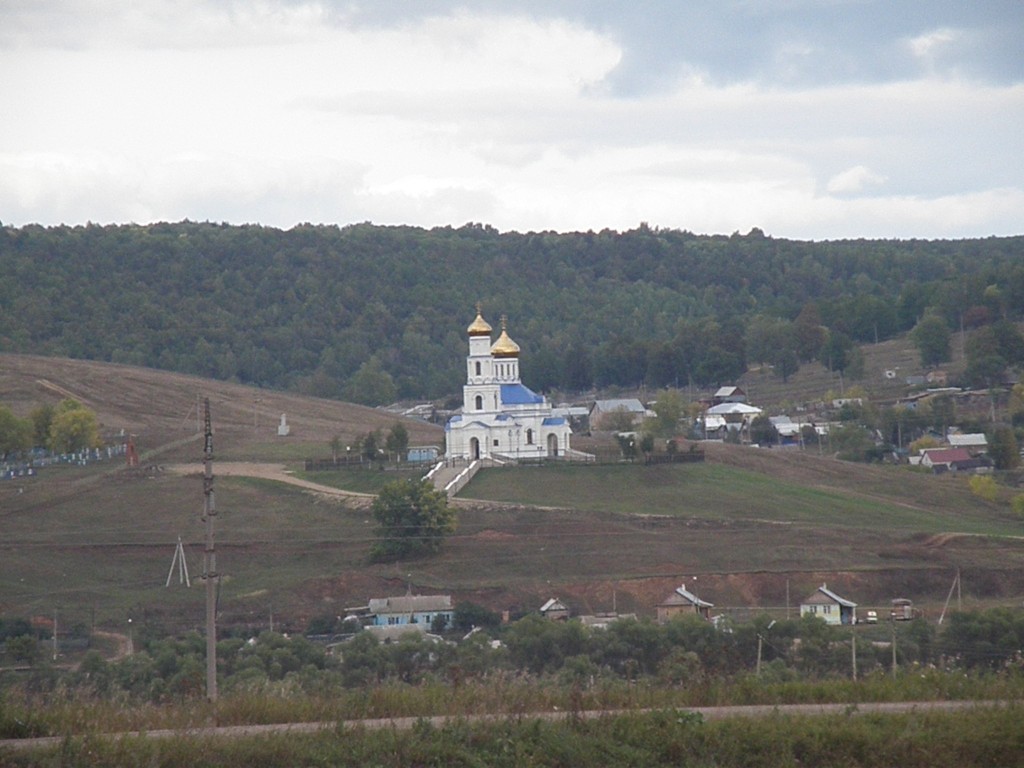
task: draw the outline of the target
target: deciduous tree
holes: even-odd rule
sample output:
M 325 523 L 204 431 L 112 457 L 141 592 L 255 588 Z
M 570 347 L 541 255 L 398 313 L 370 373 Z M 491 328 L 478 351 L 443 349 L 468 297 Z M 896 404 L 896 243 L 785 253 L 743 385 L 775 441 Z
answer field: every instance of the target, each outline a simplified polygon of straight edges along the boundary
M 35 446 L 44 447 L 48 445 L 50 433 L 50 426 L 52 422 L 55 411 L 55 407 L 47 403 L 36 408 L 30 413 L 29 418 L 32 422 L 34 430 L 33 440 Z
M 372 461 L 378 458 L 380 441 L 380 435 L 378 431 L 371 431 L 365 435 L 361 442 L 361 455 L 368 460 Z
M 936 366 L 950 359 L 950 331 L 944 320 L 936 314 L 928 314 L 918 322 L 912 332 L 912 339 L 917 347 L 920 355 L 921 364 L 927 367 Z
M 675 389 L 664 389 L 658 393 L 657 398 L 652 407 L 657 416 L 652 425 L 656 434 L 663 436 L 673 436 L 678 429 L 678 423 L 683 414 L 685 405 L 681 393 Z
M 432 553 L 439 551 L 444 537 L 455 530 L 456 519 L 454 511 L 449 505 L 445 494 L 435 489 L 429 482 L 421 480 L 402 480 L 389 483 L 382 487 L 370 510 L 378 524 L 377 533 L 379 540 L 372 548 L 371 557 L 376 560 L 391 560 L 409 556 Z
M 400 422 L 396 422 L 392 427 L 385 439 L 385 446 L 389 454 L 396 455 L 400 458 L 408 448 L 409 438 L 408 429 Z
M 989 448 L 989 453 L 997 469 L 1002 470 L 1015 469 L 1020 463 L 1018 443 L 1013 429 L 1009 426 L 1004 425 L 998 427 L 994 430 Z
M 384 370 L 378 356 L 374 356 L 364 362 L 350 380 L 344 391 L 345 397 L 352 402 L 365 405 L 376 406 L 392 402 L 397 395 L 397 388 L 391 375 Z
M 810 361 L 816 358 L 826 338 L 827 332 L 822 323 L 820 312 L 814 303 L 806 303 L 794 322 L 794 331 L 796 342 L 796 351 L 801 361 Z
M 61 402 L 55 410 L 49 429 L 49 446 L 52 451 L 59 453 L 69 453 L 88 448 L 99 447 L 99 428 L 95 414 L 75 400 L 67 399 Z
M 750 430 L 750 438 L 752 442 L 762 445 L 771 445 L 778 442 L 779 435 L 776 428 L 767 415 L 760 414 L 751 421 Z
M 624 458 L 632 460 L 637 456 L 638 448 L 636 439 L 633 434 L 616 434 L 616 440 Z
M 0 458 L 5 460 L 11 456 L 27 451 L 32 447 L 33 425 L 30 420 L 18 418 L 7 406 L 0 406 Z

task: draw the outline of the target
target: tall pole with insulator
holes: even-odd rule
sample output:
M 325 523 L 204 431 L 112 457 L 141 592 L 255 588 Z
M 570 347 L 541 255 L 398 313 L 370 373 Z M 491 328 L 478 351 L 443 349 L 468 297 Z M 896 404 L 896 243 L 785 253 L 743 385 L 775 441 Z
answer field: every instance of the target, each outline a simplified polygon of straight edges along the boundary
M 206 678 L 207 696 L 210 701 L 217 701 L 216 624 L 216 595 L 218 578 L 214 545 L 214 518 L 216 514 L 214 499 L 212 466 L 213 454 L 212 428 L 209 399 L 205 398 L 205 409 L 204 474 L 203 479 L 204 505 L 203 516 L 206 526 L 206 539 L 203 577 L 206 583 Z

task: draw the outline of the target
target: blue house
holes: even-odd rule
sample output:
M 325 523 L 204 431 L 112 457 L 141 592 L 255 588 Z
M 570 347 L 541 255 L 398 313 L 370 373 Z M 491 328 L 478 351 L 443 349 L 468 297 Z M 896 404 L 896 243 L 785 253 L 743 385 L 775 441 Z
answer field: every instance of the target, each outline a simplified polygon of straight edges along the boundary
M 452 625 L 454 612 L 450 595 L 404 595 L 406 596 L 369 599 L 368 612 L 370 616 L 370 624 L 374 626 L 392 626 L 410 624 L 421 624 L 429 627 L 439 616 L 443 617 L 447 626 Z

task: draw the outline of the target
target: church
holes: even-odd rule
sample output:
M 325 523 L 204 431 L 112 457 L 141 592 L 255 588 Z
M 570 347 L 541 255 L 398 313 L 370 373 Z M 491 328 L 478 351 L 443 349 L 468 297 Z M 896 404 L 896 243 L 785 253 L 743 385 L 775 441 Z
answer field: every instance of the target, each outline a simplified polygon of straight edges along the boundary
M 500 335 L 492 345 L 492 327 L 484 319 L 478 306 L 476 318 L 467 330 L 468 336 L 467 376 L 461 413 L 452 417 L 445 426 L 447 459 L 508 458 L 512 459 L 549 458 L 565 455 L 569 452 L 571 430 L 566 419 L 552 414 L 552 407 L 545 397 L 537 394 L 521 383 L 519 372 L 519 346 L 509 337 L 504 317 Z

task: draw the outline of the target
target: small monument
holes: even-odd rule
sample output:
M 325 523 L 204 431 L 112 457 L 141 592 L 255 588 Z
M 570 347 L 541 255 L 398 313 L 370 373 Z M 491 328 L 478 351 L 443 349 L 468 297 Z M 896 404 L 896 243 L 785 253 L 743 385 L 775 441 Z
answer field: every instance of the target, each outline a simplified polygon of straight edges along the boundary
M 290 427 L 286 421 L 286 415 L 282 412 L 280 421 L 277 432 L 278 436 L 288 436 L 290 432 Z

